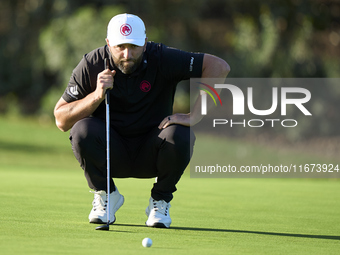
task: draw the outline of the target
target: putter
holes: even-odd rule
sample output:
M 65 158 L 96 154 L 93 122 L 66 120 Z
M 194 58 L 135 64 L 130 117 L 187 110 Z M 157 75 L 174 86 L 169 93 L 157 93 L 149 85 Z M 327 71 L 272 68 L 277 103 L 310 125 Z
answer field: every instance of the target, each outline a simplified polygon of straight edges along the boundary
M 106 110 L 106 132 L 107 152 L 107 224 L 96 227 L 96 230 L 104 230 L 108 231 L 109 230 L 110 220 L 110 196 L 109 198 L 110 192 L 110 178 L 111 180 L 110 173 L 110 101 L 109 90 L 106 90 L 105 96 Z M 109 63 L 107 58 L 105 58 L 104 61 L 104 66 L 105 70 L 110 68 L 109 67 Z

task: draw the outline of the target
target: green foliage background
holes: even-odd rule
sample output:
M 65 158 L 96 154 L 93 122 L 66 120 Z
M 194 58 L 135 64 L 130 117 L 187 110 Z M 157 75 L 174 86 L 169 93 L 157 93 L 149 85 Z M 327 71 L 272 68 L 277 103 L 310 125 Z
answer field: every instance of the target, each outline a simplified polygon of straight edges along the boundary
M 204 52 L 214 54 L 226 60 L 230 65 L 232 70 L 229 77 L 340 77 L 340 2 L 335 0 L 281 0 L 275 1 L 243 0 L 238 1 L 206 0 L 187 1 L 183 0 L 145 1 L 132 0 L 128 1 L 120 0 L 1 0 L 0 8 L 0 113 L 9 115 L 16 114 L 44 116 L 46 120 L 53 120 L 53 108 L 66 86 L 72 70 L 86 53 L 105 44 L 106 27 L 111 17 L 119 13 L 126 12 L 138 15 L 145 21 L 149 40 L 163 43 L 167 45 L 189 51 Z M 327 87 L 319 86 L 314 92 L 320 97 L 312 107 L 318 109 L 318 113 L 333 112 L 340 106 L 338 102 L 339 87 Z M 179 87 L 175 111 L 189 111 L 189 104 L 182 103 L 188 100 L 189 86 L 184 82 Z M 322 118 L 335 123 L 339 123 L 337 114 L 322 114 Z M 334 135 L 335 128 L 330 132 L 324 135 Z M 317 135 L 311 128 L 308 132 L 312 135 Z M 335 91 L 335 93 L 323 93 L 323 91 Z

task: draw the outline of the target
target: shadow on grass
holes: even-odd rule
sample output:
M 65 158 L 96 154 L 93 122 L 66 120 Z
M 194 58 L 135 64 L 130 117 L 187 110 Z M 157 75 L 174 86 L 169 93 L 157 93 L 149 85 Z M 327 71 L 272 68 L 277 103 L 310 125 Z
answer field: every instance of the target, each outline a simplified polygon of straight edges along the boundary
M 336 240 L 340 240 L 340 236 L 322 235 L 301 234 L 285 233 L 272 232 L 256 231 L 241 230 L 223 229 L 202 228 L 186 227 L 172 227 L 169 229 L 174 230 L 196 231 L 213 232 L 218 232 L 233 233 L 254 234 L 263 235 L 278 236 L 289 237 L 308 238 L 317 239 Z M 145 225 L 123 224 L 113 224 L 117 226 L 136 227 L 146 227 Z

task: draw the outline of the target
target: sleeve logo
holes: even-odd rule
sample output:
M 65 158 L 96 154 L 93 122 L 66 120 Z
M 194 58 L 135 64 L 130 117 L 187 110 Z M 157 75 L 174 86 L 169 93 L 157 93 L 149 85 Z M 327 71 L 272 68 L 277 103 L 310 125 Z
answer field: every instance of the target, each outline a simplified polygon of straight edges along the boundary
M 78 88 L 77 86 L 72 86 L 74 87 L 70 87 L 70 92 L 74 95 L 76 96 L 79 95 Z

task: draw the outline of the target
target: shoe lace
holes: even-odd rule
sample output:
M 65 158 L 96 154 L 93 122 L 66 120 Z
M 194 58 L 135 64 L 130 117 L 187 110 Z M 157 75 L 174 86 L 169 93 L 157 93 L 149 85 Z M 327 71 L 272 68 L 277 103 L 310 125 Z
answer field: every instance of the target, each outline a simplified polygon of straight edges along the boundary
M 94 210 L 104 210 L 105 212 L 107 205 L 107 196 L 105 192 L 101 191 L 89 191 L 94 194 L 94 199 L 92 203 Z
M 168 211 L 170 207 L 170 203 L 168 203 L 163 200 L 157 201 L 153 199 L 153 202 L 154 210 L 157 211 L 162 214 L 166 216 L 168 215 Z

